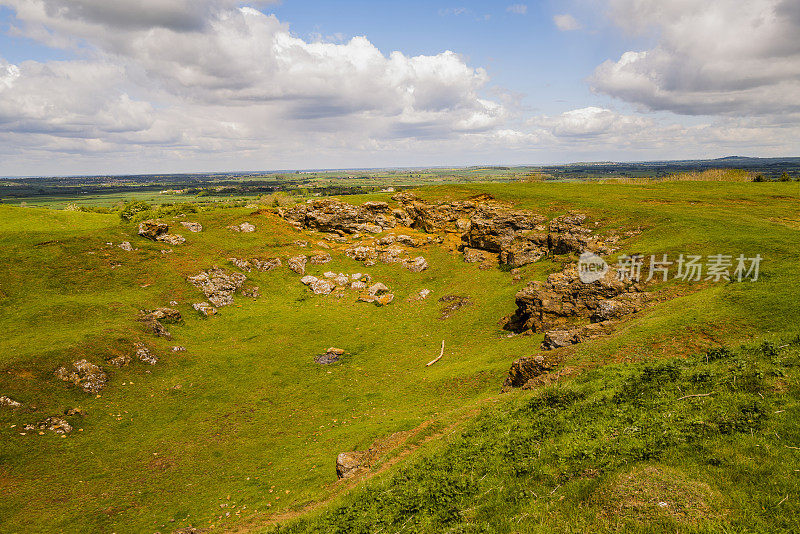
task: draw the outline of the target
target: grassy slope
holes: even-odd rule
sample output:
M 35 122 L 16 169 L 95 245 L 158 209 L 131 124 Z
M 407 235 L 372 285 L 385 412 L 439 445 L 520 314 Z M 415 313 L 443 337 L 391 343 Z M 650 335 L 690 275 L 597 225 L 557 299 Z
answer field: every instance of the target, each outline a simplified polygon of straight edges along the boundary
M 333 459 L 339 451 L 368 446 L 376 438 L 414 426 L 494 395 L 511 360 L 534 351 L 540 337 L 503 338 L 496 320 L 512 311 L 516 287 L 505 272 L 478 270 L 440 248 L 424 250 L 432 269 L 417 275 L 391 265 L 368 268 L 337 254 L 333 263 L 312 270 L 363 271 L 396 289 L 398 300 L 382 309 L 344 299 L 310 297 L 286 269 L 249 276 L 262 290 L 258 301 L 237 297 L 237 307 L 225 308 L 217 318 L 202 321 L 188 307 L 201 297 L 184 279 L 231 256 L 285 255 L 307 250 L 292 245 L 298 235 L 271 215 L 250 216 L 248 209 L 208 212 L 188 217 L 203 223 L 207 232 L 187 235 L 188 244 L 162 256 L 161 245 L 143 241 L 113 216 L 0 207 L 0 326 L 6 335 L 0 344 L 0 391 L 37 408 L 35 413 L 0 411 L 0 486 L 7 497 L 0 502 L 0 529 L 14 531 L 145 531 L 188 525 L 233 527 L 237 514 L 219 521 L 219 514 L 246 506 L 245 516 L 259 509 L 252 521 L 335 493 Z M 719 285 L 696 291 L 668 284 L 663 290 L 685 292 L 681 298 L 659 305 L 628 324 L 618 336 L 589 343 L 564 355 L 578 366 L 690 353 L 705 345 L 793 331 L 800 306 L 793 288 L 797 281 L 795 252 L 800 244 L 800 193 L 796 184 L 730 184 L 672 183 L 634 186 L 548 184 L 451 186 L 422 190 L 423 196 L 460 198 L 484 190 L 522 206 L 553 215 L 576 207 L 601 220 L 605 228 L 644 226 L 645 232 L 629 244 L 627 252 L 763 254 L 765 261 L 760 283 Z M 162 360 L 154 369 L 138 364 L 112 373 L 109 387 L 96 399 L 57 383 L 51 375 L 55 367 L 84 355 L 95 361 L 139 338 L 157 346 Z M 190 350 L 177 355 L 166 352 L 171 343 L 151 340 L 133 320 L 138 309 L 163 305 L 177 299 L 186 324 L 170 327 L 176 341 Z M 18 435 L 19 427 L 79 404 L 89 412 L 69 437 Z M 449 293 L 470 295 L 476 304 L 441 322 L 435 297 L 419 304 L 404 300 L 425 286 L 437 297 Z M 312 357 L 333 344 L 349 351 L 344 363 L 325 370 L 313 364 Z M 231 234 L 223 227 L 247 219 L 258 227 L 256 234 Z M 540 278 L 558 266 L 546 262 L 526 269 L 528 278 Z M 140 251 L 129 253 L 103 244 L 130 239 Z M 442 339 L 446 339 L 446 357 L 433 368 L 423 367 L 437 353 Z

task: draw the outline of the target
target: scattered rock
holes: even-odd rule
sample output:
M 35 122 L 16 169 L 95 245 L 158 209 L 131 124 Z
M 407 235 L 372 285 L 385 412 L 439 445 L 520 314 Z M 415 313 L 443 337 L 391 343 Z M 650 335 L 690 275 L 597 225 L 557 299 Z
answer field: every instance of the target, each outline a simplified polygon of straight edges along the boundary
M 38 429 L 43 431 L 46 430 L 51 431 L 57 434 L 67 434 L 71 432 L 73 428 L 66 420 L 59 416 L 53 416 L 33 425 L 27 425 L 23 428 L 27 431 L 30 431 Z
M 235 272 L 229 272 L 223 269 L 214 267 L 209 270 L 188 278 L 189 282 L 202 291 L 211 303 L 217 307 L 229 305 L 233 303 L 233 294 L 243 285 L 247 278 L 244 274 Z
M 374 302 L 378 307 L 389 305 L 394 299 L 394 294 L 390 293 L 389 293 L 375 297 Z
M 377 456 L 376 451 L 369 450 L 367 451 L 353 451 L 340 453 L 337 457 L 336 466 L 337 478 L 344 479 L 354 477 L 367 471 Z
M 153 310 L 142 310 L 140 314 L 140 320 L 157 320 L 168 324 L 181 322 L 182 318 L 181 313 L 177 310 L 172 308 L 163 307 Z
M 305 274 L 305 267 L 308 260 L 307 256 L 303 255 L 299 255 L 290 258 L 287 260 L 287 264 L 290 269 L 294 272 L 301 275 Z
M 74 362 L 69 366 L 64 366 L 57 369 L 55 373 L 56 377 L 66 382 L 70 382 L 79 387 L 86 392 L 95 394 L 101 391 L 106 385 L 108 378 L 106 373 L 98 366 L 89 362 L 85 358 Z
M 343 355 L 345 351 L 342 349 L 331 347 L 323 354 L 317 355 L 314 360 L 317 363 L 321 365 L 327 365 L 339 361 Z
M 320 279 L 310 285 L 314 294 L 321 295 L 327 295 L 331 293 L 335 287 L 333 283 L 328 280 L 324 279 Z
M 307 275 L 300 279 L 302 284 L 306 285 L 307 286 L 311 286 L 319 280 L 316 276 Z
M 151 352 L 149 348 L 141 344 L 136 344 L 136 350 L 135 355 L 137 359 L 144 363 L 151 365 L 155 365 L 158 361 L 157 357 Z
M 176 234 L 162 234 L 155 239 L 160 242 L 164 242 L 174 246 L 183 244 L 186 240 L 183 236 Z
M 255 231 L 255 226 L 247 222 L 245 222 L 238 225 L 233 225 L 226 227 L 229 230 L 235 232 L 247 233 L 251 233 Z
M 336 285 L 342 287 L 346 286 L 349 283 L 350 279 L 348 276 L 342 273 L 339 273 L 333 280 Z
M 168 233 L 170 227 L 166 224 L 155 220 L 149 220 L 139 223 L 138 234 L 141 236 L 154 241 L 160 236 Z
M 23 404 L 19 402 L 14 400 L 7 396 L 0 396 L 0 407 L 18 408 L 23 406 Z
M 192 305 L 195 310 L 199 312 L 206 317 L 212 316 L 217 314 L 217 309 L 207 302 L 201 303 L 196 303 Z
M 367 284 L 365 282 L 359 281 L 355 281 L 351 283 L 351 289 L 361 291 L 361 290 L 365 290 L 367 288 Z
M 369 287 L 368 292 L 370 296 L 376 296 L 384 294 L 389 292 L 389 288 L 381 282 L 379 282 Z
M 424 257 L 420 256 L 411 260 L 407 260 L 403 262 L 403 266 L 407 269 L 412 272 L 418 273 L 428 269 L 428 263 Z
M 181 352 L 185 352 L 187 349 L 183 346 L 173 346 L 170 350 L 174 353 Z
M 430 295 L 431 291 L 427 289 L 424 289 L 419 292 L 418 297 L 419 300 L 424 300 Z
M 184 221 L 180 223 L 185 227 L 185 228 L 191 232 L 196 233 L 200 233 L 203 229 L 203 228 L 201 224 L 196 222 L 188 222 Z
M 123 241 L 119 246 L 122 250 L 130 252 L 135 250 L 129 241 Z
M 242 289 L 242 295 L 251 298 L 256 299 L 260 297 L 260 290 L 259 286 L 254 286 Z
M 76 407 L 72 408 L 69 408 L 64 411 L 64 415 L 69 416 L 76 416 L 85 417 L 86 415 L 86 411 L 80 407 Z
M 333 259 L 329 253 L 321 252 L 311 256 L 309 260 L 311 264 L 316 265 L 321 265 L 329 263 Z
M 276 268 L 281 266 L 283 264 L 279 258 L 268 258 L 264 260 L 254 259 L 250 261 L 255 265 L 255 266 L 258 271 L 262 272 L 266 272 L 274 270 Z

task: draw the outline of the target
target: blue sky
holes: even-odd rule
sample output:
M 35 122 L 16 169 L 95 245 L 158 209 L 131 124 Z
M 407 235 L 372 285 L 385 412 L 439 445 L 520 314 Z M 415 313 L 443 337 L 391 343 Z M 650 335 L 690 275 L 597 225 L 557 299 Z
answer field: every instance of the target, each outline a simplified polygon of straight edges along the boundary
M 786 48 L 800 29 L 800 11 L 792 0 L 719 1 L 693 4 L 678 0 L 587 0 L 507 2 L 284 1 L 280 3 L 205 0 L 0 0 L 0 175 L 202 171 L 286 168 L 549 163 L 594 160 L 674 159 L 742 154 L 759 156 L 798 155 L 800 102 L 790 96 L 800 90 L 800 46 Z

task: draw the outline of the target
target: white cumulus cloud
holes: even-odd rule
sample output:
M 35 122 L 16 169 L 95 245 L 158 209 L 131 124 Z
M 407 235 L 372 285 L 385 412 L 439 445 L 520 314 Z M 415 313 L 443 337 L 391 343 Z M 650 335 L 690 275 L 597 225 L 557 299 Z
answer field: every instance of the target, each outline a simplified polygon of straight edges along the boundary
M 561 31 L 571 31 L 578 30 L 582 28 L 582 26 L 579 21 L 575 19 L 575 17 L 570 14 L 558 14 L 553 17 L 553 20 L 557 28 Z

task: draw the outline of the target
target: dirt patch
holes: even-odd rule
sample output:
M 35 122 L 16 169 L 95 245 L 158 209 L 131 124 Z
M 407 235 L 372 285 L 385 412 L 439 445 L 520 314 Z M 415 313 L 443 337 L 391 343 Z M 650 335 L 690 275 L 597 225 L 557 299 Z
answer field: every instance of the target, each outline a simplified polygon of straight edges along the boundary
M 457 311 L 464 307 L 472 305 L 472 301 L 470 297 L 466 296 L 452 295 L 445 295 L 439 299 L 439 302 L 446 304 L 440 309 L 440 319 L 448 319 Z
M 659 465 L 648 465 L 636 468 L 614 478 L 594 495 L 593 499 L 601 505 L 604 515 L 607 519 L 621 521 L 632 521 L 638 524 L 669 520 L 681 524 L 693 524 L 719 517 L 723 512 L 719 507 L 721 498 L 708 484 L 691 478 L 679 470 Z

